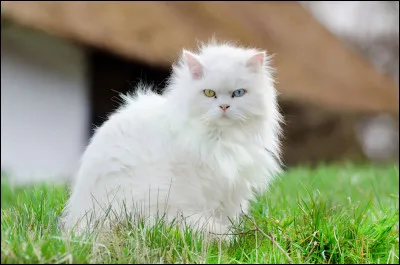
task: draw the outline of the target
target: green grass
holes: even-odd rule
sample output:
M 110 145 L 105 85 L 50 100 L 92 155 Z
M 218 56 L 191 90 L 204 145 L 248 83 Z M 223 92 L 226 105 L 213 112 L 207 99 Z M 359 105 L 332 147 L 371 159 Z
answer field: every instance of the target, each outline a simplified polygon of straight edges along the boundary
M 314 169 L 299 167 L 290 170 L 274 183 L 269 193 L 258 197 L 257 201 L 252 204 L 250 216 L 243 218 L 243 222 L 236 228 L 237 238 L 231 243 L 204 241 L 202 235 L 194 235 L 189 232 L 182 233 L 161 224 L 151 228 L 128 222 L 121 225 L 111 234 L 99 241 L 76 238 L 63 238 L 57 229 L 57 219 L 67 198 L 67 189 L 63 186 L 52 187 L 48 185 L 20 188 L 12 188 L 10 184 L 2 178 L 1 191 L 1 263 L 291 263 L 399 263 L 399 178 L 397 165 L 374 166 L 370 165 L 322 165 Z

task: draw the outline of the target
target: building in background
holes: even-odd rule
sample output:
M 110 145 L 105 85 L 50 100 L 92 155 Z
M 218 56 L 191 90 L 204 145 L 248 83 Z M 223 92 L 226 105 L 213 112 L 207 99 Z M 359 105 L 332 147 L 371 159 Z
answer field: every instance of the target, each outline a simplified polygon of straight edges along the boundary
M 332 1 L 301 1 L 301 3 L 317 20 L 345 43 L 368 59 L 374 66 L 379 71 L 387 75 L 395 81 L 398 88 L 399 82 L 399 1 L 350 1 L 346 2 Z M 393 159 L 394 156 L 398 158 L 399 146 L 399 136 L 398 119 L 385 113 L 381 113 L 373 115 L 367 115 L 359 120 L 356 125 L 356 133 L 363 149 L 366 155 L 371 159 L 383 161 Z
M 1 169 L 20 180 L 31 179 L 42 179 L 54 177 L 66 177 L 71 175 L 83 150 L 83 146 L 87 143 L 90 107 L 86 59 L 85 52 L 82 48 L 67 41 L 43 33 L 20 27 L 11 23 L 2 23 L 1 40 Z
M 241 44 L 260 47 L 276 55 L 273 62 L 277 70 L 277 87 L 281 94 L 281 106 L 286 118 L 284 146 L 284 159 L 287 164 L 312 163 L 349 158 L 355 159 L 365 154 L 358 142 L 354 127 L 363 115 L 383 113 L 398 116 L 398 88 L 393 80 L 376 69 L 371 63 L 341 41 L 296 2 L 186 2 L 23 2 L 1 1 L 2 18 L 1 79 L 2 90 L 1 129 L 1 170 L 21 180 L 70 177 L 78 166 L 79 158 L 85 147 L 95 125 L 100 125 L 109 113 L 118 106 L 118 93 L 133 89 L 139 79 L 152 82 L 161 89 L 165 80 L 169 74 L 171 61 L 175 60 L 182 48 L 192 49 L 196 47 L 196 40 L 206 40 L 215 34 L 219 40 L 234 40 Z

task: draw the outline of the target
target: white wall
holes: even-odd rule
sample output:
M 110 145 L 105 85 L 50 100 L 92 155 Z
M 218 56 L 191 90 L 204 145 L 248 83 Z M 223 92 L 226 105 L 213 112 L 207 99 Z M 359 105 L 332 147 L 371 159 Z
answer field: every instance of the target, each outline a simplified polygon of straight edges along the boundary
M 77 164 L 87 142 L 89 121 L 89 100 L 84 51 L 79 47 L 60 39 L 52 37 L 43 33 L 17 27 L 13 25 L 2 26 L 1 39 L 1 169 L 9 174 L 14 180 L 23 181 L 51 179 L 59 179 L 70 176 L 77 169 Z

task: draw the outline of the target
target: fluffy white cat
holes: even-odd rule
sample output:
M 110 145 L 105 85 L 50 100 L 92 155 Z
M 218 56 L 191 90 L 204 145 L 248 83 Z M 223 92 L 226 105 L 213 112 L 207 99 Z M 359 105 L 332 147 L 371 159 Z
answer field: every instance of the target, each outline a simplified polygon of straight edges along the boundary
M 266 52 L 253 49 L 241 48 L 229 43 L 219 44 L 211 42 L 200 47 L 198 54 L 184 50 L 178 63 L 173 66 L 173 71 L 164 95 L 157 95 L 148 88 L 140 86 L 133 96 L 122 96 L 125 102 L 95 133 L 82 157 L 80 168 L 63 216 L 63 224 L 66 229 L 76 228 L 79 233 L 93 227 L 94 223 L 108 214 L 109 218 L 122 218 L 126 213 L 152 217 L 163 216 L 169 220 L 179 217 L 185 218 L 185 223 L 212 233 L 221 234 L 229 232 L 230 220 L 237 218 L 242 211 L 246 212 L 255 191 L 264 191 L 280 170 L 280 145 L 279 141 L 281 116 L 278 109 L 276 91 Z

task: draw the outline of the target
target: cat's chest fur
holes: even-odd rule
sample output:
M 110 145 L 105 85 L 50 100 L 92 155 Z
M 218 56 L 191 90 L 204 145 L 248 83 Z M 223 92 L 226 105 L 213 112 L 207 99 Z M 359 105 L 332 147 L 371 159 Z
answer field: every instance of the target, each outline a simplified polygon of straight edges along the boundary
M 177 178 L 184 178 L 191 176 L 198 178 L 201 187 L 202 195 L 208 197 L 208 202 L 212 202 L 213 206 L 221 204 L 228 208 L 233 208 L 238 207 L 242 200 L 248 200 L 251 196 L 251 187 L 261 185 L 262 179 L 265 178 L 267 173 L 266 168 L 268 163 L 265 159 L 265 153 L 261 143 L 250 137 L 246 143 L 232 137 L 224 137 L 224 135 L 211 135 L 205 136 L 200 133 L 190 133 L 186 134 L 175 135 L 173 139 L 180 139 L 175 143 L 178 151 L 174 161 Z

